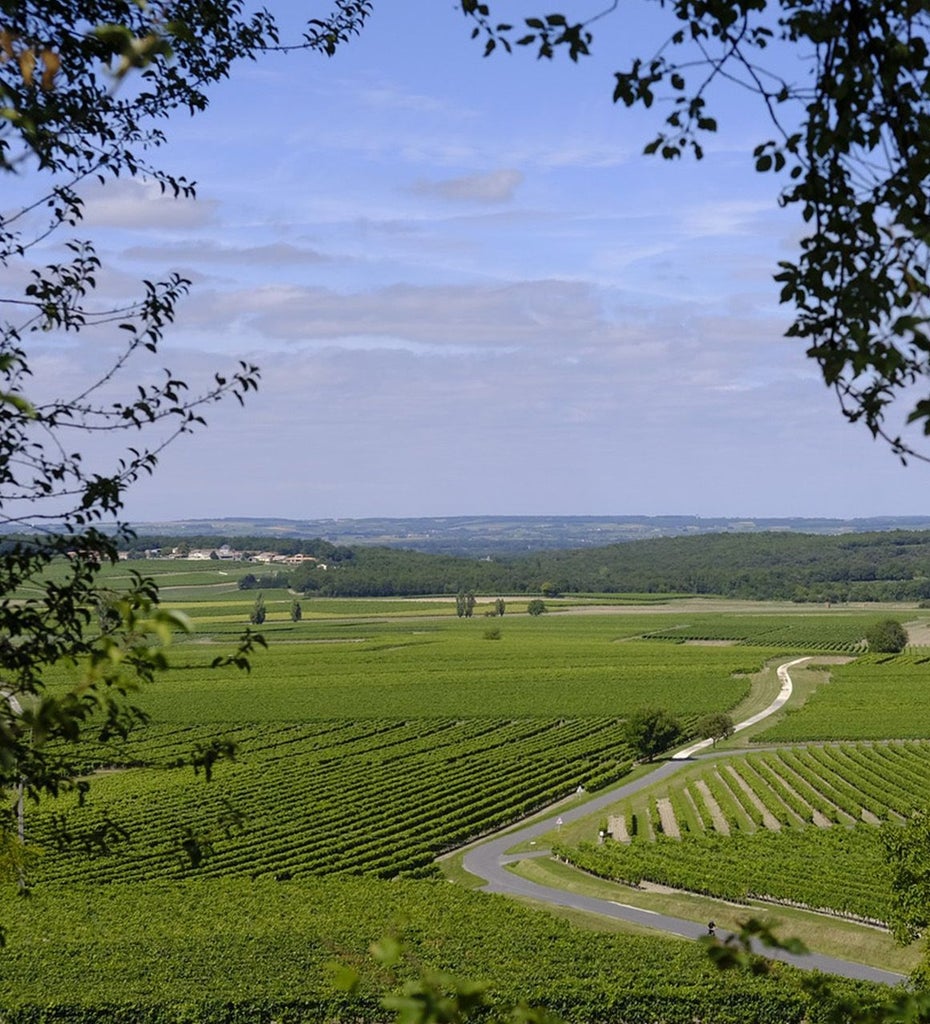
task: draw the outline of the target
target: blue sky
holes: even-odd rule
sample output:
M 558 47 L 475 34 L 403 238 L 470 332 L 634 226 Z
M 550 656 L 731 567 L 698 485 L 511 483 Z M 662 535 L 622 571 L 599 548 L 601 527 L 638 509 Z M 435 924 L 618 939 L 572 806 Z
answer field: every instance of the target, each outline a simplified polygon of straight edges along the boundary
M 478 514 L 669 514 L 844 517 L 925 513 L 930 492 L 929 470 L 916 463 L 906 468 L 861 428 L 847 425 L 798 343 L 782 338 L 788 319 L 771 276 L 800 234 L 796 214 L 777 209 L 777 181 L 752 171 L 751 147 L 769 137 L 759 110 L 741 94 L 721 94 L 715 111 L 721 126 L 702 161 L 665 162 L 639 155 L 665 111 L 630 112 L 611 104 L 613 72 L 642 40 L 658 41 L 655 5 L 637 5 L 654 20 L 616 15 L 599 23 L 594 57 L 577 65 L 538 62 L 527 52 L 484 59 L 460 13 L 434 0 L 407 0 L 402 4 L 379 3 L 368 28 L 333 58 L 298 54 L 240 66 L 203 115 L 172 119 L 159 163 L 198 181 L 197 202 L 167 200 L 151 184 L 123 180 L 86 192 L 87 216 L 79 234 L 92 236 L 109 265 L 104 291 L 127 295 L 133 280 L 180 270 L 195 282 L 158 361 L 195 380 L 244 358 L 262 366 L 263 388 L 245 406 L 212 409 L 208 429 L 166 451 L 156 476 L 131 491 L 126 512 L 135 521 L 243 515 L 301 518 Z M 58 344 L 51 340 L 39 353 L 44 388 L 67 391 L 108 348 L 99 339 Z M 304 5 L 273 4 L 285 19 Z

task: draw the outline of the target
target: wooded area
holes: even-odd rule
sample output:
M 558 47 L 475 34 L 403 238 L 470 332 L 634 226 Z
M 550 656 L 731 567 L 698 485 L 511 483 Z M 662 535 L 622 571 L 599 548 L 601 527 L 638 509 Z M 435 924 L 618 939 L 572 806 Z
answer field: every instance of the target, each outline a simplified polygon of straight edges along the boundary
M 548 597 L 581 593 L 696 594 L 748 599 L 814 602 L 930 600 L 930 531 L 892 531 L 831 536 L 784 533 L 732 534 L 661 538 L 592 548 L 534 552 L 527 555 L 478 559 L 453 557 L 378 546 L 335 546 L 324 540 L 272 540 L 266 537 L 220 537 L 184 538 L 191 547 L 218 548 L 227 542 L 241 551 L 271 551 L 315 556 L 322 564 L 256 566 L 250 586 L 258 589 L 293 588 L 309 595 L 359 597 L 376 596 L 453 595 L 465 590 L 485 594 L 542 594 Z M 168 551 L 178 542 L 176 537 L 145 538 L 148 545 Z

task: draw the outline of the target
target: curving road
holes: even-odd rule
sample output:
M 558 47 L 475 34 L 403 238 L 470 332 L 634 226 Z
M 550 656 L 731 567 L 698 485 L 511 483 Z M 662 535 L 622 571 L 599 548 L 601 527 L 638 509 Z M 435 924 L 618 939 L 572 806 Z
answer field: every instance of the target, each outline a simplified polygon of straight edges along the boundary
M 485 890 L 613 917 L 675 935 L 695 939 L 707 933 L 706 925 L 645 910 L 617 902 L 575 894 L 529 881 L 506 870 L 506 864 L 532 857 L 548 855 L 548 850 L 508 855 L 507 850 L 609 806 L 679 771 L 696 752 L 711 745 L 712 740 L 705 740 L 678 752 L 648 775 L 600 794 L 582 805 L 564 810 L 471 847 L 464 855 L 463 864 L 468 872 L 486 880 Z M 766 951 L 766 955 L 805 969 L 814 969 L 844 977 L 898 985 L 906 976 L 860 964 L 814 953 L 801 957 L 777 951 Z M 808 659 L 801 658 L 778 667 L 781 689 L 776 700 L 763 711 L 736 725 L 734 731 L 740 731 L 762 720 L 781 708 L 791 696 L 792 685 L 788 669 Z M 718 930 L 718 937 L 725 938 L 727 934 Z

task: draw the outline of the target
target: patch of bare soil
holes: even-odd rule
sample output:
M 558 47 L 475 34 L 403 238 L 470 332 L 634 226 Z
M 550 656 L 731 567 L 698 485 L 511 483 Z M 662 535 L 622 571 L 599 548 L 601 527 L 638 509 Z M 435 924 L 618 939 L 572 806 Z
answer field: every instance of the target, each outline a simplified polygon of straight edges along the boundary
M 680 830 L 670 799 L 666 798 L 659 798 L 657 801 L 657 809 L 662 827 L 663 834 L 674 839 L 681 839 Z
M 736 641 L 721 639 L 711 639 L 705 640 L 691 639 L 683 641 L 685 645 L 716 647 L 728 647 L 736 645 Z
M 732 765 L 727 765 L 726 771 L 745 794 L 752 804 L 761 815 L 763 826 L 770 831 L 780 831 L 781 823 L 769 810 L 753 790 Z
M 713 823 L 715 831 L 723 835 L 730 835 L 729 827 L 719 805 L 714 798 L 707 785 L 703 780 L 696 780 L 695 787 L 701 796 Z
M 923 619 L 904 623 L 905 628 L 908 636 L 908 642 L 913 645 L 920 646 L 930 646 L 930 620 Z
M 608 831 L 614 840 L 618 842 L 629 843 L 631 840 L 628 832 L 625 815 L 608 816 Z

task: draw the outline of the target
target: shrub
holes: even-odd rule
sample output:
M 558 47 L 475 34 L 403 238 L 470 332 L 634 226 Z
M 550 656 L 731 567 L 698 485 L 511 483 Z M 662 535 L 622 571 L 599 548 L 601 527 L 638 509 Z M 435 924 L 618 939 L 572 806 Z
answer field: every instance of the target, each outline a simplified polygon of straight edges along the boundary
M 870 652 L 879 653 L 899 653 L 903 651 L 908 641 L 907 631 L 899 621 L 892 619 L 887 619 L 876 623 L 867 630 L 865 638 Z

